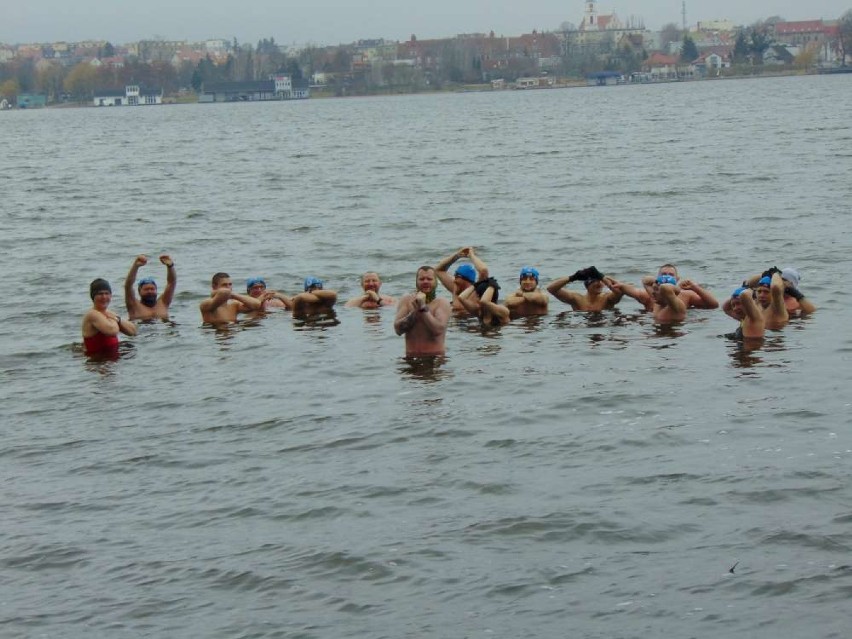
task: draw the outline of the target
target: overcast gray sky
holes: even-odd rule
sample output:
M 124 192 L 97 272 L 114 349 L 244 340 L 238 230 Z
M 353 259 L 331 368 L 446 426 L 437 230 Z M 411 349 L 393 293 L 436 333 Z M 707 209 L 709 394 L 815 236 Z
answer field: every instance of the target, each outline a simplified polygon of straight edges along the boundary
M 564 21 L 580 23 L 585 0 L 311 0 L 303 2 L 288 0 L 244 0 L 240 3 L 211 0 L 0 0 L 0 42 L 13 43 L 105 39 L 117 44 L 156 37 L 169 40 L 197 40 L 223 38 L 255 43 L 262 37 L 274 37 L 279 44 L 336 44 L 371 38 L 406 40 L 414 33 L 420 39 L 453 36 L 457 34 L 494 31 L 499 35 L 517 35 L 535 30 L 554 30 Z M 687 0 L 687 22 L 693 25 L 700 20 L 729 19 L 740 25 L 778 14 L 788 20 L 835 19 L 852 7 L 852 0 Z M 648 28 L 658 29 L 667 22 L 681 23 L 681 0 L 613 0 L 598 3 L 599 14 L 615 12 L 619 17 L 640 16 Z

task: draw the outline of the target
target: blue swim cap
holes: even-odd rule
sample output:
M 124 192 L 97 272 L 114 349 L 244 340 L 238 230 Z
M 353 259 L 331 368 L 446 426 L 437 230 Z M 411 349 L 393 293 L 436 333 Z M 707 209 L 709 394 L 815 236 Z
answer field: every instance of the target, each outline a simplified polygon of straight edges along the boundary
M 261 277 L 251 277 L 246 280 L 246 285 L 247 293 L 254 286 L 258 284 L 262 284 L 265 288 L 266 286 L 265 280 Z
M 767 276 L 765 276 L 760 278 L 758 282 L 758 286 L 764 286 L 769 287 L 771 284 L 771 277 Z
M 154 278 L 152 277 L 147 277 L 140 279 L 138 282 L 138 288 L 140 288 L 144 285 L 149 284 L 154 284 L 156 287 L 156 282 Z
M 523 279 L 526 276 L 533 276 L 537 283 L 539 280 L 539 271 L 533 267 L 529 266 L 523 266 L 520 271 L 519 279 Z
M 731 296 L 733 298 L 739 298 L 740 295 L 745 291 L 749 290 L 749 288 L 747 287 L 738 287 L 738 288 L 734 290 Z
M 667 284 L 676 285 L 678 280 L 673 276 L 669 275 L 659 275 L 656 279 L 656 283 L 661 284 Z
M 315 287 L 322 288 L 323 286 L 323 282 L 321 279 L 314 277 L 307 277 L 304 281 L 304 291 L 308 292 L 311 287 Z
M 475 268 L 470 264 L 465 263 L 457 267 L 455 271 L 455 275 L 461 277 L 467 281 L 471 283 L 475 283 L 477 278 L 477 273 Z

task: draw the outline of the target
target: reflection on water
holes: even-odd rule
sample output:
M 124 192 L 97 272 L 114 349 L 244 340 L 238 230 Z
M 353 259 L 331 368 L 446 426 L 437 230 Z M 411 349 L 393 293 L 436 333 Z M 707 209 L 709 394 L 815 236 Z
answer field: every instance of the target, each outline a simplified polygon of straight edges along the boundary
M 448 362 L 447 356 L 425 356 L 423 357 L 404 357 L 400 359 L 400 364 L 398 370 L 402 377 L 428 383 L 435 383 L 452 377 L 452 373 L 448 370 L 444 369 L 444 365 Z
M 300 331 L 323 331 L 328 328 L 341 324 L 334 309 L 326 312 L 305 316 L 293 315 L 293 329 Z

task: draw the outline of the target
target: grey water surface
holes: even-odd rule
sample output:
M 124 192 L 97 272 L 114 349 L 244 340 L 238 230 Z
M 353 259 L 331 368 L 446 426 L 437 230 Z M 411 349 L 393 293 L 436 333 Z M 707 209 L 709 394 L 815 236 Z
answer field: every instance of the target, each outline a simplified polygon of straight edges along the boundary
M 246 104 L 0 112 L 0 265 L 4 278 L 0 349 L 0 636 L 5 637 L 794 637 L 848 637 L 852 573 L 850 322 L 852 159 L 852 76 L 814 76 L 680 84 Z M 238 288 L 248 276 L 263 275 L 270 286 L 293 294 L 307 274 L 321 277 L 345 299 L 357 293 L 359 272 L 378 269 L 388 295 L 411 290 L 416 269 L 465 245 L 474 245 L 508 293 L 522 264 L 537 265 L 545 282 L 590 265 L 632 284 L 667 260 L 723 298 L 744 278 L 772 266 L 796 265 L 818 313 L 769 334 L 762 348 L 749 351 L 724 336 L 736 327 L 721 311 L 692 311 L 684 324 L 661 328 L 629 298 L 614 313 L 578 314 L 553 298 L 549 316 L 483 332 L 470 320 L 451 321 L 444 362 L 407 362 L 389 309 L 368 312 L 338 307 L 336 321 L 304 323 L 281 311 L 220 332 L 201 326 L 198 308 L 214 271 L 228 270 Z M 104 276 L 114 284 L 113 308 L 124 315 L 122 282 L 136 254 L 174 256 L 179 279 L 171 323 L 142 324 L 117 361 L 90 361 L 81 353 L 80 318 L 89 305 L 88 281 Z M 165 269 L 155 261 L 140 271 L 164 284 Z

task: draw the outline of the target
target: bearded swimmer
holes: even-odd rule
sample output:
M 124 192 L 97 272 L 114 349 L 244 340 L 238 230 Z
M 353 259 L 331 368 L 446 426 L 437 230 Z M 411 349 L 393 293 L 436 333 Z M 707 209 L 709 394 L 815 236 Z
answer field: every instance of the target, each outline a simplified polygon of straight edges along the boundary
M 119 343 L 118 334 L 123 333 L 129 336 L 137 335 L 137 327 L 129 320 L 123 320 L 108 308 L 112 298 L 112 292 L 109 284 L 106 280 L 99 278 L 90 283 L 90 295 L 93 305 L 91 309 L 84 315 L 81 328 L 85 351 L 87 355 L 99 355 L 117 353 Z
M 548 297 L 539 287 L 539 270 L 529 266 L 525 266 L 520 269 L 519 280 L 519 288 L 506 298 L 505 305 L 509 310 L 511 318 L 546 315 L 548 311 Z
M 134 283 L 139 269 L 148 263 L 148 258 L 144 254 L 136 257 L 128 273 L 124 284 L 125 302 L 129 320 L 169 319 L 169 307 L 172 302 L 176 287 L 176 272 L 174 262 L 170 256 L 164 254 L 159 257 L 160 262 L 167 267 L 167 284 L 161 296 L 157 295 L 158 290 L 156 282 L 151 276 L 140 279 L 137 286 L 139 298 L 137 299 L 134 289 Z
M 451 311 L 451 307 L 448 301 L 442 298 L 436 298 L 437 279 L 435 269 L 430 266 L 422 266 L 416 272 L 416 292 L 402 297 L 398 304 L 394 327 L 396 334 L 405 337 L 406 357 L 439 356 L 445 353 L 445 337 Z

